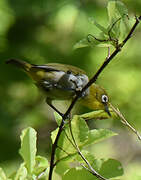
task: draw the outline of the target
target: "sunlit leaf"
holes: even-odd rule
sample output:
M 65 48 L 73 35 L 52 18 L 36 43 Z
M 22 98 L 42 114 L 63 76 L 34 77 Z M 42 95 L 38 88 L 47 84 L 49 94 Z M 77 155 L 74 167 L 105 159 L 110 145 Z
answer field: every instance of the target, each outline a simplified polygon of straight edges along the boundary
M 38 175 L 46 169 L 50 167 L 49 166 L 48 162 L 46 158 L 41 156 L 36 156 L 36 163 L 34 169 L 34 174 Z
M 70 162 L 74 161 L 73 160 L 73 158 L 68 159 L 70 160 L 65 159 L 60 161 L 60 162 L 57 163 L 55 170 L 55 172 L 62 176 L 64 174 L 66 174 L 64 173 L 70 169 Z
M 80 115 L 80 117 L 86 120 L 95 119 L 99 119 L 100 120 L 105 119 L 109 119 L 109 115 L 103 110 L 96 110 L 98 111 L 93 111 L 83 114 Z M 109 110 L 111 114 L 111 116 L 112 118 L 117 117 L 117 116 L 110 107 Z
M 118 134 L 112 131 L 107 129 L 94 129 L 89 131 L 89 135 L 88 140 L 85 145 L 88 145 L 97 143 L 107 139 L 113 136 L 117 135 Z
M 20 167 L 17 172 L 15 177 L 14 180 L 26 180 L 27 175 L 27 173 L 28 175 L 27 170 L 25 166 L 25 163 L 22 163 L 20 166 Z
M 6 174 L 5 173 L 1 167 L 0 169 L 0 180 L 7 180 Z
M 26 166 L 29 173 L 32 173 L 33 170 L 35 165 L 35 162 L 36 150 L 37 152 L 36 147 L 36 132 L 33 128 L 29 127 L 25 129 L 22 132 L 21 137 L 20 135 L 21 139 L 21 146 L 20 151 L 19 151 L 23 159 L 24 159 L 25 165 Z
M 56 121 L 59 127 L 60 123 L 61 125 L 62 117 L 56 112 L 54 112 L 54 116 Z
M 73 115 L 72 124 L 71 122 L 72 130 L 73 134 L 76 141 L 78 145 L 79 146 L 80 146 L 85 143 L 86 140 L 87 142 L 88 137 L 89 129 L 85 121 L 79 116 L 75 115 L 74 117 Z
M 103 48 L 107 48 L 112 46 L 112 43 L 111 42 L 107 43 L 109 42 L 105 43 L 100 43 L 96 46 Z

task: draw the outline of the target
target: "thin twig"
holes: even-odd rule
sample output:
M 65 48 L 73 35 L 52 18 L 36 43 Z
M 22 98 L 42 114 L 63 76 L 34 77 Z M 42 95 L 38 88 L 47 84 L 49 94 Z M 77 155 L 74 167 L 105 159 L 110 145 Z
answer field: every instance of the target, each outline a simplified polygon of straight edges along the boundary
M 91 37 L 94 39 L 99 42 L 106 42 L 110 41 L 115 42 L 116 46 L 118 45 L 118 39 L 115 38 L 115 39 L 111 37 L 111 32 L 113 28 L 116 24 L 117 22 L 121 20 L 121 17 L 115 21 L 110 28 L 108 32 L 108 34 L 109 38 L 107 39 L 100 39 L 95 37 L 94 35 L 90 34 L 87 35 L 87 40 L 90 44 L 91 42 L 92 41 L 88 38 Z
M 64 124 L 64 119 L 62 119 L 61 124 L 60 124 L 58 132 L 54 142 L 53 142 L 52 146 L 51 159 L 50 163 L 49 178 L 47 179 L 51 180 L 52 178 L 52 174 L 54 167 L 55 151 L 56 153 L 57 144 L 62 131 Z
M 108 39 L 101 39 L 97 38 L 93 35 L 92 34 L 88 34 L 87 36 L 87 40 L 90 44 L 91 42 L 92 41 L 88 38 L 91 37 L 97 41 L 100 42 L 108 42 L 110 40 Z
M 86 158 L 84 156 L 80 150 L 75 140 L 72 130 L 71 121 L 69 125 L 70 125 L 69 128 L 70 126 L 70 131 L 73 142 L 75 144 L 75 148 L 76 148 L 78 153 L 80 156 L 84 161 L 87 165 L 90 173 L 97 177 L 98 179 L 103 180 L 107 180 L 105 178 L 98 173 L 97 172 L 94 168 L 93 170 L 93 168 Z
M 62 118 L 62 121 L 59 127 L 59 129 L 54 142 L 53 141 L 52 147 L 51 158 L 49 174 L 49 179 L 47 180 L 52 180 L 52 175 L 54 167 L 55 151 L 56 153 L 57 144 L 63 128 L 65 119 L 67 118 L 71 111 L 77 101 L 82 95 L 84 91 L 88 88 L 96 81 L 100 74 L 104 69 L 116 55 L 120 52 L 122 48 L 130 38 L 135 30 L 141 19 L 141 16 L 137 17 L 139 18 L 136 17 L 136 21 L 128 34 L 121 44 L 118 45 L 115 50 L 106 61 L 103 62 L 105 63 L 103 63 L 95 74 L 86 85 L 81 91 L 77 93 L 76 97 L 73 99 L 71 104 L 66 112 Z
M 48 169 L 47 167 L 44 171 L 39 174 L 36 178 L 36 180 L 38 180 L 44 176 L 46 172 L 47 168 Z
M 129 124 L 129 123 L 125 118 L 121 112 L 120 113 L 119 109 L 116 109 L 111 103 L 110 106 L 115 113 L 121 118 L 121 122 L 126 126 L 132 130 L 137 136 L 139 140 L 141 140 L 141 136 L 137 130 Z
M 84 165 L 85 164 L 80 163 L 81 166 L 89 172 L 94 175 L 91 170 Z

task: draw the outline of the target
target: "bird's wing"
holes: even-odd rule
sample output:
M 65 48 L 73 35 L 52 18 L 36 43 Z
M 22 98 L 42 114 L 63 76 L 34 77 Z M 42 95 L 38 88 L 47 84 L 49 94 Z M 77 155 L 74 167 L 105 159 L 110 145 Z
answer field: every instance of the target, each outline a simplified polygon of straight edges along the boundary
M 80 75 L 78 74 L 82 75 L 80 74 L 85 74 L 87 73 L 83 70 L 77 67 L 70 65 L 65 64 L 53 63 L 47 63 L 49 64 L 41 65 L 33 65 L 32 68 L 43 69 L 48 72 L 55 71 L 61 71 L 66 72 L 70 73 L 69 72 L 75 75 Z

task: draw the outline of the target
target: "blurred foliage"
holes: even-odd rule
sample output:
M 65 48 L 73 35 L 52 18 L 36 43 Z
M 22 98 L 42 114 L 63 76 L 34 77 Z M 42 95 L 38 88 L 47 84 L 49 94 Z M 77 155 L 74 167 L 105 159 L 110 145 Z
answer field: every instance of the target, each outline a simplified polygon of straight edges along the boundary
M 104 26 L 107 22 L 107 12 L 106 8 L 107 0 L 54 0 L 50 1 L 44 0 L 20 0 L 0 0 L 0 57 L 1 61 L 0 78 L 0 92 L 1 97 L 0 110 L 0 140 L 1 144 L 0 153 L 0 164 L 10 174 L 12 170 L 19 162 L 19 157 L 18 153 L 20 137 L 19 136 L 21 129 L 30 126 L 34 127 L 38 132 L 38 148 L 41 154 L 48 156 L 50 155 L 50 133 L 56 126 L 52 113 L 39 93 L 37 89 L 32 82 L 25 74 L 17 69 L 5 64 L 5 60 L 13 57 L 29 61 L 30 63 L 40 64 L 52 62 L 71 64 L 84 69 L 91 77 L 105 58 L 108 49 L 95 47 L 91 48 L 84 48 L 73 51 L 73 45 L 89 33 L 98 34 L 98 30 L 89 23 L 88 18 L 93 17 Z M 140 41 L 141 31 L 140 24 L 134 35 L 123 49 L 123 50 L 103 72 L 97 82 L 99 84 L 106 88 L 109 93 L 111 101 L 114 104 L 123 112 L 130 123 L 139 130 L 141 129 L 141 110 L 140 112 L 141 97 L 140 93 L 141 85 L 140 79 L 141 75 L 141 66 Z M 125 128 L 120 122 L 111 119 L 100 121 L 89 121 L 90 128 L 111 128 L 120 135 L 102 143 L 92 146 L 89 150 L 96 154 L 102 158 L 112 157 L 120 160 L 125 167 L 125 175 L 127 180 L 135 179 L 138 180 L 141 178 L 140 170 L 141 162 L 141 147 L 140 142 L 135 139 L 134 135 Z M 139 14 L 141 7 L 141 1 L 123 0 L 129 10 L 129 14 Z M 87 112 L 87 109 L 81 109 L 80 112 Z M 61 103 L 63 109 L 67 104 Z

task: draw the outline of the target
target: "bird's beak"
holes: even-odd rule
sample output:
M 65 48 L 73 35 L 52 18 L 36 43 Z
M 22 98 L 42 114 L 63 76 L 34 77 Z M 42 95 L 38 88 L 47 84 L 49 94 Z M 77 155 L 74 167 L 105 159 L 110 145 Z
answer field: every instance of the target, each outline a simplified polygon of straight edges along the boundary
M 107 112 L 107 113 L 111 118 L 111 114 L 109 110 L 108 104 L 105 104 L 105 112 Z

